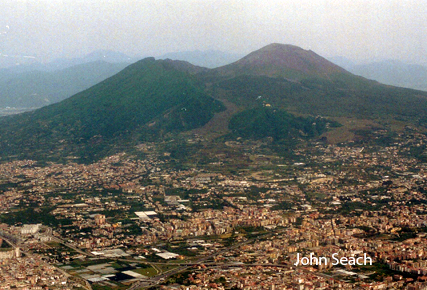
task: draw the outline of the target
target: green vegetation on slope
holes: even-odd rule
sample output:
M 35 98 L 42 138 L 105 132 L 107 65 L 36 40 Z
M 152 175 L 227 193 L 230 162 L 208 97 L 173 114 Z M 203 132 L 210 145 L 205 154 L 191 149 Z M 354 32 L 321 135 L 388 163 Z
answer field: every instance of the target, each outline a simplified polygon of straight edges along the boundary
M 0 134 L 9 138 L 2 138 L 0 142 L 0 153 L 12 155 L 18 154 L 22 157 L 32 157 L 40 153 L 52 155 L 51 151 L 61 156 L 76 155 L 89 161 L 107 155 L 133 139 L 142 140 L 162 137 L 163 133 L 176 132 L 193 129 L 203 125 L 211 119 L 215 113 L 223 110 L 223 104 L 204 94 L 203 86 L 186 72 L 176 69 L 171 61 L 156 61 L 152 58 L 148 58 L 131 65 L 118 74 L 62 102 L 23 115 L 2 119 L 1 124 Z
M 274 78 L 263 76 L 243 75 L 231 78 L 210 79 L 214 84 L 213 89 L 215 93 L 221 92 L 227 99 L 241 107 L 248 108 L 255 107 L 262 101 L 275 107 L 298 113 L 334 117 L 353 117 L 363 119 L 393 119 L 407 121 L 417 125 L 420 119 L 427 115 L 427 93 L 413 90 L 387 86 L 355 76 L 343 74 L 335 75 L 333 79 L 309 78 L 297 82 L 281 78 Z
M 66 100 L 30 113 L 0 119 L 0 157 L 16 158 L 59 159 L 74 156 L 80 160 L 89 162 L 119 151 L 125 151 L 141 141 L 180 140 L 178 133 L 201 127 L 211 121 L 203 130 L 203 134 L 222 133 L 224 138 L 239 136 L 252 139 L 271 137 L 277 142 L 270 145 L 282 148 L 279 143 L 289 143 L 290 139 L 310 138 L 318 136 L 334 124 L 321 117 L 344 117 L 358 119 L 369 119 L 379 124 L 391 124 L 397 120 L 402 124 L 425 125 L 427 112 L 427 92 L 418 91 L 387 86 L 351 74 L 312 52 L 295 47 L 273 44 L 229 65 L 211 70 L 194 66 L 185 62 L 147 58 L 132 65 L 110 78 Z M 177 145 L 175 150 L 170 150 L 173 156 L 189 156 L 194 154 L 195 147 L 184 148 Z M 307 117 L 296 117 L 286 112 Z M 227 135 L 227 124 L 232 133 Z M 214 114 L 225 111 L 214 118 Z
M 301 137 L 309 138 L 318 136 L 327 130 L 331 126 L 338 126 L 339 124 L 326 120 L 328 119 L 309 117 L 305 118 L 301 117 L 296 117 L 283 110 L 275 109 L 268 107 L 261 107 L 247 110 L 234 115 L 230 121 L 229 128 L 236 136 L 253 139 L 261 139 L 267 137 L 271 137 L 278 140 Z

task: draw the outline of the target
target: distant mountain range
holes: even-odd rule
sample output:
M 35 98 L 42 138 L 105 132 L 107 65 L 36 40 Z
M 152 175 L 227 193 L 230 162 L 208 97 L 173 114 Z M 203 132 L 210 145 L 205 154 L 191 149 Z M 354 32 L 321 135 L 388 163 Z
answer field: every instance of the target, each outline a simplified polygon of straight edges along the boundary
M 80 58 L 62 59 L 57 59 L 51 62 L 42 64 L 31 59 L 29 63 L 18 65 L 12 65 L 8 68 L 0 69 L 0 109 L 9 107 L 23 109 L 39 108 L 65 99 L 100 82 L 105 79 L 117 73 L 128 65 L 141 59 L 140 58 L 130 57 L 122 53 L 108 50 L 99 50 Z M 158 57 L 164 59 L 184 60 L 196 65 L 210 68 L 228 64 L 239 59 L 238 55 L 216 51 L 191 51 L 171 53 Z
M 388 60 L 363 64 L 356 64 L 350 60 L 342 57 L 336 57 L 329 59 L 333 62 L 341 66 L 354 74 L 362 76 L 366 78 L 376 80 L 384 84 L 427 91 L 427 67 L 425 66 L 405 63 L 395 60 Z
M 29 113 L 0 119 L 0 156 L 19 158 L 45 158 L 58 159 L 73 156 L 83 161 L 91 161 L 115 152 L 128 149 L 141 142 L 173 140 L 189 131 L 199 134 L 253 139 L 270 138 L 275 141 L 317 138 L 325 132 L 339 126 L 340 117 L 378 121 L 382 124 L 398 121 L 402 123 L 423 126 L 427 112 L 427 92 L 388 86 L 354 75 L 313 52 L 292 45 L 272 44 L 253 52 L 233 63 L 213 69 L 196 66 L 184 61 L 144 59 L 131 65 L 104 81 L 65 100 Z
M 26 62 L 22 62 L 21 64 L 9 63 L 8 67 L 3 66 L 4 68 L 0 69 L 0 72 L 4 72 L 8 74 L 15 74 L 36 71 L 51 72 L 61 70 L 78 65 L 94 62 L 122 63 L 127 63 L 129 64 L 138 61 L 141 57 L 131 57 L 119 52 L 116 52 L 108 50 L 99 50 L 91 53 L 85 56 L 76 58 L 62 58 L 56 59 L 50 62 L 44 63 L 39 62 L 35 59 L 31 59 Z
M 117 73 L 130 64 L 138 60 L 130 57 L 124 54 L 107 50 L 100 50 L 89 54 L 81 58 L 63 59 L 58 59 L 48 63 L 40 63 L 33 60 L 26 64 L 12 65 L 7 68 L 0 69 L 0 108 L 13 107 L 21 109 L 37 108 L 51 104 L 65 99 L 100 82 L 109 77 Z
M 101 61 L 96 61 L 82 64 L 55 71 L 31 71 L 19 73 L 8 73 L 4 70 L 0 72 L 0 108 L 11 107 L 21 108 L 42 107 L 65 99 L 96 84 L 117 73 L 130 64 L 126 63 L 109 63 Z

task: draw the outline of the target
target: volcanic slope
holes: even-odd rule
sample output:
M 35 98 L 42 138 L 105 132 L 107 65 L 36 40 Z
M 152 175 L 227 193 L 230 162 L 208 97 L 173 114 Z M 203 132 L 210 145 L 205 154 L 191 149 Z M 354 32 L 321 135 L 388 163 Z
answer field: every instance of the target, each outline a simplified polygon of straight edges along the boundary
M 239 60 L 231 64 L 212 70 L 219 75 L 229 76 L 252 75 L 287 78 L 287 79 L 294 80 L 311 77 L 329 78 L 335 74 L 349 74 L 346 70 L 332 63 L 308 49 L 308 51 L 296 46 L 273 43 L 251 53 Z
M 47 157 L 54 159 L 74 156 L 83 161 L 95 160 L 114 152 L 126 150 L 137 142 L 171 140 L 179 133 L 197 129 L 222 127 L 222 134 L 231 133 L 231 137 L 240 137 L 253 139 L 271 137 L 276 140 L 300 137 L 314 138 L 336 125 L 327 118 L 347 117 L 380 121 L 384 124 L 396 120 L 404 123 L 421 125 L 427 114 L 427 93 L 419 91 L 387 86 L 352 74 L 337 66 L 311 51 L 288 45 L 272 44 L 250 54 L 236 62 L 216 69 L 201 68 L 182 61 L 158 60 L 147 58 L 129 66 L 116 75 L 62 102 L 22 115 L 0 119 L 0 156 L 23 158 Z M 213 134 L 208 130 L 199 130 L 207 134 Z M 211 122 L 217 122 L 222 125 L 216 127 Z M 223 114 L 216 114 L 226 110 Z
M 295 113 L 326 116 L 331 117 L 352 117 L 362 119 L 377 119 L 386 120 L 396 119 L 416 123 L 427 114 L 427 93 L 420 91 L 389 86 L 354 75 L 313 52 L 292 45 L 272 44 L 258 50 L 231 64 L 202 73 L 205 81 L 211 83 L 212 95 L 220 95 L 244 109 L 250 109 L 261 105 L 265 105 Z
M 94 86 L 63 101 L 26 114 L 0 119 L 0 150 L 3 155 L 25 158 L 39 156 L 66 156 L 71 155 L 88 161 L 107 155 L 112 150 L 135 139 L 140 140 L 148 140 L 155 139 L 169 133 L 190 130 L 204 125 L 217 113 L 224 109 L 223 104 L 204 93 L 204 86 L 190 74 L 205 70 L 184 62 L 147 58 L 129 66 L 119 73 Z

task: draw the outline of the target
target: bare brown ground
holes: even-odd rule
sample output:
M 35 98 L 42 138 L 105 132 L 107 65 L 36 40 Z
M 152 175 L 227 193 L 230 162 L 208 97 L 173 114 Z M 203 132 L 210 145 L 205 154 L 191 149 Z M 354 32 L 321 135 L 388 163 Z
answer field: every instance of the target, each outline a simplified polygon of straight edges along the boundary
M 236 105 L 224 99 L 217 99 L 220 101 L 226 106 L 226 110 L 222 112 L 216 114 L 207 124 L 200 128 L 195 129 L 189 132 L 189 133 L 193 134 L 197 134 L 209 139 L 218 137 L 219 136 L 225 134 L 229 132 L 228 128 L 228 124 L 233 114 L 234 114 L 239 110 Z
M 355 136 L 354 131 L 368 129 L 378 128 L 382 128 L 383 126 L 371 120 L 367 120 L 350 118 L 333 118 L 338 122 L 344 126 L 336 128 L 323 134 L 322 137 L 326 137 L 328 143 L 333 144 L 350 141 L 354 140 Z

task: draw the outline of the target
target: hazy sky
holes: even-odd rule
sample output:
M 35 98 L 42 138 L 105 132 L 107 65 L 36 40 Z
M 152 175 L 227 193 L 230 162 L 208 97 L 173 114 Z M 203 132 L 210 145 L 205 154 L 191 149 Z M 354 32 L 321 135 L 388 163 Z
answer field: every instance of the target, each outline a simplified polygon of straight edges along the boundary
M 211 49 L 239 53 L 248 53 L 272 42 L 292 44 L 315 51 L 323 56 L 343 56 L 353 59 L 397 59 L 414 63 L 427 63 L 427 0 L 236 0 L 34 0 L 0 0 L 0 54 L 5 55 L 34 56 L 42 62 L 56 58 L 82 56 L 95 50 L 106 49 L 123 52 L 131 56 L 157 56 L 168 52 Z

